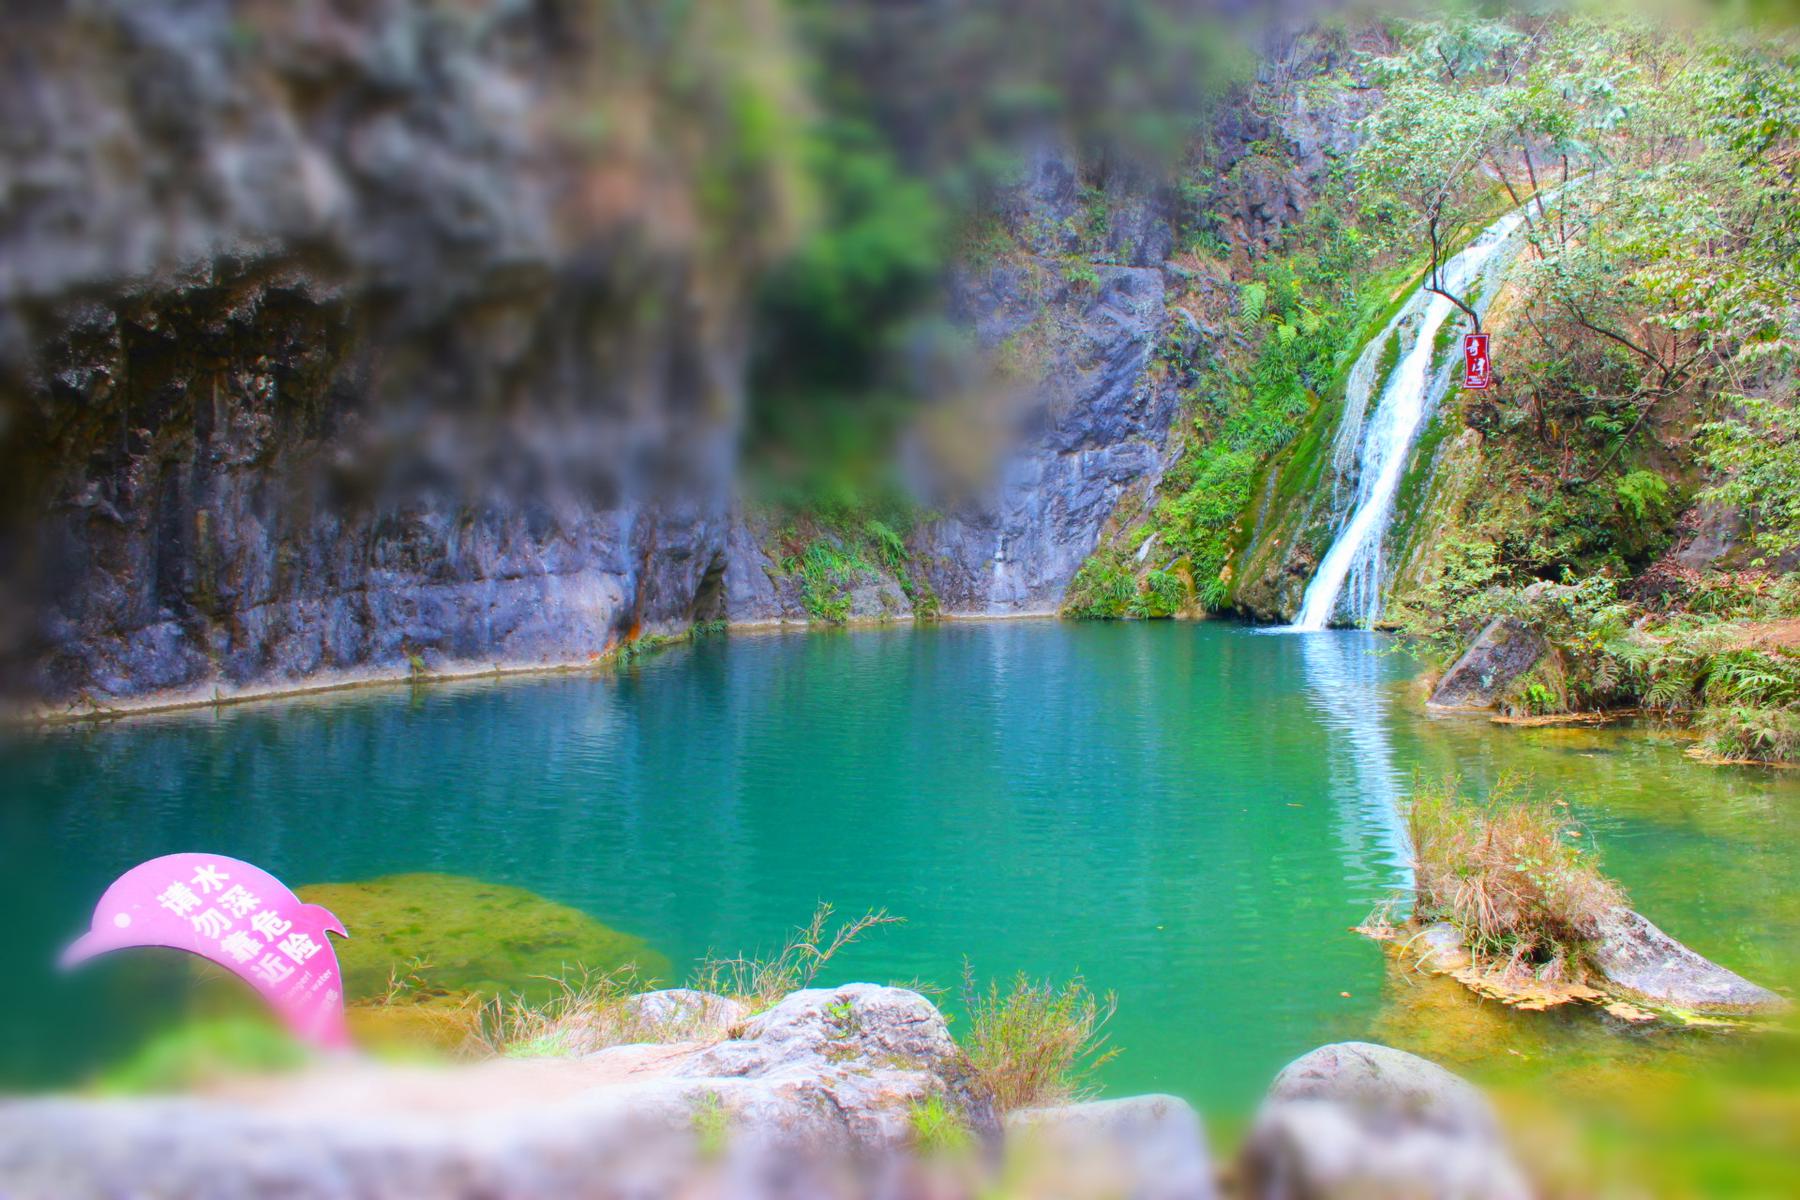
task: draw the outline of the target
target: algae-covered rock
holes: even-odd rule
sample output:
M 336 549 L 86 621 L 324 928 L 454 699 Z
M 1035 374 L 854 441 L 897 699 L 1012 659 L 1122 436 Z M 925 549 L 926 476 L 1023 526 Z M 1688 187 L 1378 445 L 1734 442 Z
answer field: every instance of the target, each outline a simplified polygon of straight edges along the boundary
M 556 990 L 554 979 L 568 972 L 607 972 L 631 965 L 643 979 L 668 979 L 670 962 L 642 939 L 611 928 L 579 910 L 546 899 L 524 889 L 449 874 L 411 873 L 347 883 L 315 884 L 298 890 L 304 900 L 326 906 L 342 921 L 351 936 L 335 942 L 349 999 L 382 996 L 397 977 L 408 991 L 496 994 L 518 992 L 541 1000 Z

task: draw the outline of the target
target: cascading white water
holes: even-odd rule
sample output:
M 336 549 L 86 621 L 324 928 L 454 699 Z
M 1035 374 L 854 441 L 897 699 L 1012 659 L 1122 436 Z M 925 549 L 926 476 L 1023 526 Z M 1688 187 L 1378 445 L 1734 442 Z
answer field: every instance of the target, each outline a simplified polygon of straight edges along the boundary
M 1432 371 L 1439 330 L 1457 310 L 1449 300 L 1420 286 L 1396 315 L 1364 348 L 1347 379 L 1343 418 L 1333 448 L 1334 508 L 1339 517 L 1334 541 L 1308 585 L 1292 629 L 1325 629 L 1342 608 L 1354 623 L 1369 624 L 1379 616 L 1383 581 L 1383 543 L 1411 444 L 1453 379 L 1455 358 Z M 1513 252 L 1512 240 L 1525 215 L 1516 210 L 1494 223 L 1443 267 L 1444 288 L 1460 296 L 1479 291 L 1478 312 Z M 1384 349 L 1397 330 L 1410 341 L 1385 379 L 1376 379 Z M 1375 386 L 1381 388 L 1373 413 L 1364 418 Z

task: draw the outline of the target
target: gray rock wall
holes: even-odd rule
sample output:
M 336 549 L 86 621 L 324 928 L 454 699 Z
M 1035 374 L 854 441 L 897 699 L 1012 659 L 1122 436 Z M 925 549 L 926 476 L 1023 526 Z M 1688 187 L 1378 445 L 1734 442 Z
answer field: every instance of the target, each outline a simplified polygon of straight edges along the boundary
M 584 151 L 577 125 L 597 51 L 552 8 L 486 2 L 446 9 L 391 0 L 352 8 L 308 0 L 238 14 L 228 5 L 116 0 L 73 8 L 33 6 L 3 17 L 12 66 L 0 76 L 0 188 L 0 479 L 5 480 L 0 659 L 7 691 L 60 704 L 193 697 L 374 673 L 576 662 L 623 638 L 721 614 L 732 440 L 746 339 L 731 277 L 701 259 L 694 230 L 659 224 L 658 187 L 682 195 L 668 162 Z

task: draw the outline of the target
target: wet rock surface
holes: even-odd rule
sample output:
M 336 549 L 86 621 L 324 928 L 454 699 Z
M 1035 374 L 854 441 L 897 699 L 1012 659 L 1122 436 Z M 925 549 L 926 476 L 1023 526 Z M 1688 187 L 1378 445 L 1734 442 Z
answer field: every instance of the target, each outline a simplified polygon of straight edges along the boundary
M 1501 616 L 1491 621 L 1439 681 L 1428 702 L 1431 707 L 1443 709 L 1485 709 L 1495 707 L 1511 686 L 1537 663 L 1549 647 L 1541 635 L 1517 617 Z
M 1655 1004 L 1699 1013 L 1750 1014 L 1778 1012 L 1790 1007 L 1785 997 L 1751 982 L 1694 952 L 1631 909 L 1616 906 L 1604 916 L 1589 956 L 1610 984 L 1636 998 Z
M 0 148 L 0 172 L 22 181 L 0 221 L 0 470 L 7 482 L 0 677 L 18 696 L 85 708 L 136 697 L 187 699 L 367 676 L 578 662 L 628 638 L 721 614 L 732 445 L 746 334 L 733 289 L 710 274 L 692 235 L 658 225 L 654 203 L 601 211 L 582 184 L 594 162 L 544 113 L 582 100 L 573 31 L 542 12 L 493 0 L 456 13 L 415 4 L 263 6 L 241 20 L 224 6 L 110 0 L 77 8 L 30 6 L 3 18 L 19 67 L 0 80 L 0 110 L 13 133 Z M 610 163 L 652 191 L 659 178 L 647 163 Z M 755 259 L 753 237 L 733 249 Z
M 1262 1200 L 1384 1196 L 1519 1199 L 1532 1194 L 1502 1142 L 1491 1107 L 1475 1086 L 1425 1059 L 1377 1044 L 1350 1042 L 1320 1047 L 1289 1064 L 1273 1081 L 1242 1152 L 1247 1194 Z

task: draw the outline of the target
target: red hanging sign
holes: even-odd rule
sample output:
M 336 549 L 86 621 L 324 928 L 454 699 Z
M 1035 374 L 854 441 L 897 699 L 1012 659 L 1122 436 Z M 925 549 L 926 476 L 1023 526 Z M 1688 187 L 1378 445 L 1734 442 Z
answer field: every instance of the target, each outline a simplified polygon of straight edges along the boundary
M 1463 386 L 1467 389 L 1480 390 L 1492 387 L 1491 363 L 1489 355 L 1489 335 L 1483 333 L 1465 334 L 1464 342 L 1465 364 L 1465 376 Z

